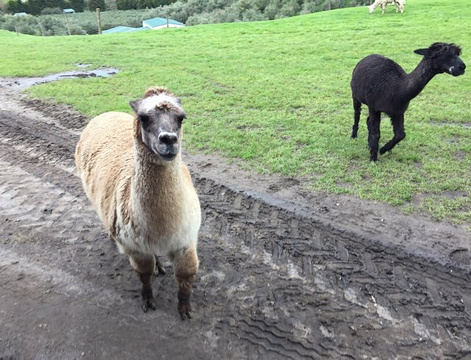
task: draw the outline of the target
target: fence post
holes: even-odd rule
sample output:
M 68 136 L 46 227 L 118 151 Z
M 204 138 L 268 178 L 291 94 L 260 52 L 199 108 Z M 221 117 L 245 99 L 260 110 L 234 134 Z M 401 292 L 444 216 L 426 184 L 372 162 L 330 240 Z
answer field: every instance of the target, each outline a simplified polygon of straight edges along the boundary
M 98 27 L 98 34 L 102 34 L 101 19 L 100 8 L 96 8 L 96 12 Z
M 68 14 L 66 12 L 65 16 L 66 14 L 66 19 L 67 27 L 68 35 L 70 36 L 71 34 L 69 20 Z

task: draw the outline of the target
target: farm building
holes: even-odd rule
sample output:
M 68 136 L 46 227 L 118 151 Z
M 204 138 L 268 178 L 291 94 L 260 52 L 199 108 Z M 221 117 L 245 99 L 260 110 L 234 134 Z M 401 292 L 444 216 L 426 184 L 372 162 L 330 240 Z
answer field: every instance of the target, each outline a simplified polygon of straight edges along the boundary
M 175 20 L 157 17 L 152 19 L 144 20 L 143 23 L 143 27 L 147 27 L 154 30 L 169 27 L 181 27 L 185 26 L 184 24 Z
M 149 28 L 139 27 L 141 28 L 136 28 L 124 26 L 116 26 L 118 27 L 111 28 L 107 30 L 103 30 L 102 33 L 104 34 L 123 33 L 134 32 L 146 30 L 149 30 Z
M 151 19 L 145 20 L 143 22 L 143 26 L 139 28 L 136 28 L 124 26 L 119 26 L 106 30 L 102 32 L 103 34 L 122 33 L 139 31 L 148 30 L 154 30 L 161 29 L 169 27 L 175 28 L 180 27 L 184 27 L 184 24 L 174 20 L 170 19 L 156 17 Z

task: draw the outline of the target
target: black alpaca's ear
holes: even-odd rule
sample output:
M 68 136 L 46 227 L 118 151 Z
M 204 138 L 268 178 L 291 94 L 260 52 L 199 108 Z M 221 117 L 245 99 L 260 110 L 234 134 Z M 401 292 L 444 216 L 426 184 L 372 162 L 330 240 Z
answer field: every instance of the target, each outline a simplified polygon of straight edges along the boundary
M 129 103 L 130 107 L 131 107 L 137 115 L 139 107 L 139 106 L 141 102 L 141 99 L 137 99 L 139 100 L 131 101 Z
M 414 53 L 424 56 L 427 54 L 428 50 L 427 48 L 423 49 L 418 49 L 414 50 Z

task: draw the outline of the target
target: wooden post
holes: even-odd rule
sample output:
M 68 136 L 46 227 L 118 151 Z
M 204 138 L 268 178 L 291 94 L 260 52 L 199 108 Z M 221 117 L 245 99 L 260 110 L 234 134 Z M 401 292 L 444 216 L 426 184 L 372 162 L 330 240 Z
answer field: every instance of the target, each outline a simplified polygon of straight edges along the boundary
M 66 12 L 65 16 L 66 14 L 66 19 L 67 25 L 68 35 L 70 36 L 71 34 L 69 20 L 68 14 Z
M 166 26 L 168 29 L 169 25 L 169 18 L 167 14 L 166 19 Z
M 98 27 L 98 34 L 102 34 L 101 19 L 100 8 L 96 8 L 96 12 Z

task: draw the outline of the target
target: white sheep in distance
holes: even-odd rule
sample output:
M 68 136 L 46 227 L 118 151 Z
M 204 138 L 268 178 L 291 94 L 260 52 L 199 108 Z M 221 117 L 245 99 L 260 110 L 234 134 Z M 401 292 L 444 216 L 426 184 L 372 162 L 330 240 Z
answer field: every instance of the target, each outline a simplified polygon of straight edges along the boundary
M 178 310 L 182 319 L 191 318 L 191 287 L 198 269 L 197 238 L 201 222 L 201 213 L 199 200 L 188 170 L 181 158 L 182 124 L 185 114 L 178 99 L 165 88 L 151 87 L 145 93 L 144 98 L 129 102 L 135 116 L 119 112 L 108 112 L 93 118 L 83 131 L 76 149 L 76 168 L 88 196 L 110 236 L 115 241 L 120 252 L 128 255 L 132 266 L 139 276 L 142 283 L 142 309 L 146 312 L 150 309 L 155 310 L 151 280 L 156 267 L 164 272 L 155 255 L 167 255 L 172 260 L 176 280 L 178 284 Z
M 375 0 L 375 2 L 369 6 L 368 7 L 369 9 L 369 13 L 373 13 L 378 6 L 380 6 L 382 11 L 383 15 L 385 11 L 388 4 L 395 5 L 396 7 L 396 12 L 400 12 L 403 13 L 404 11 L 405 4 L 405 0 Z

